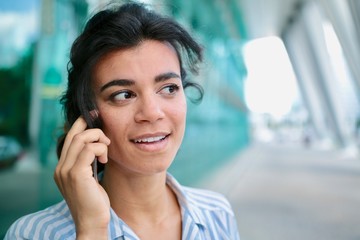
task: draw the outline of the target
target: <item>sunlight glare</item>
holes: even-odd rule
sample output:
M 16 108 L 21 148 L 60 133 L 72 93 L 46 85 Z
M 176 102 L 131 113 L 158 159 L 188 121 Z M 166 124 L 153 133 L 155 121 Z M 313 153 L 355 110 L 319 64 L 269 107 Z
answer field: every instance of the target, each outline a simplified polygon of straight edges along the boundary
M 248 43 L 244 47 L 244 58 L 248 73 L 245 83 L 245 100 L 247 105 L 252 112 L 259 113 L 267 113 L 272 115 L 275 117 L 281 117 L 290 111 L 295 99 L 297 96 L 297 89 L 295 77 L 284 44 L 280 38 L 272 36 L 264 38 L 256 39 Z

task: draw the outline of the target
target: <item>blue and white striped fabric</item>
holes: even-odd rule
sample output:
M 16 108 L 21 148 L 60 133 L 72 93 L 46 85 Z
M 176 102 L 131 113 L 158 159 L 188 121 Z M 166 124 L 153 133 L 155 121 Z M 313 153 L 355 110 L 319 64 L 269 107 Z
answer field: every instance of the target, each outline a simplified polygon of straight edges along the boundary
M 167 176 L 167 183 L 175 193 L 178 199 L 181 208 L 182 220 L 182 240 L 239 240 L 239 236 L 236 222 L 234 214 L 229 203 L 222 195 L 210 191 L 191 188 L 181 186 L 169 173 Z M 61 202 L 46 209 L 23 217 L 19 219 L 10 227 L 4 240 L 16 240 L 20 239 L 37 240 L 50 239 L 52 240 L 59 239 L 63 240 L 68 239 L 76 239 L 75 227 L 69 210 L 65 201 Z M 132 240 L 139 239 L 126 223 L 121 220 L 111 208 L 111 219 L 108 232 L 109 239 Z

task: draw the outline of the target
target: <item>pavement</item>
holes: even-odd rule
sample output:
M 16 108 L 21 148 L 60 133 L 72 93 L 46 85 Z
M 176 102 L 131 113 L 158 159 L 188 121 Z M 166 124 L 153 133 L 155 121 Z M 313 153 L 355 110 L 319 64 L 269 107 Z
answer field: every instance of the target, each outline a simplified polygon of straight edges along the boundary
M 233 207 L 237 220 L 241 240 L 360 240 L 360 158 L 356 149 L 334 150 L 305 148 L 301 146 L 254 144 L 238 154 L 226 165 L 197 185 L 203 187 L 223 193 L 229 200 Z

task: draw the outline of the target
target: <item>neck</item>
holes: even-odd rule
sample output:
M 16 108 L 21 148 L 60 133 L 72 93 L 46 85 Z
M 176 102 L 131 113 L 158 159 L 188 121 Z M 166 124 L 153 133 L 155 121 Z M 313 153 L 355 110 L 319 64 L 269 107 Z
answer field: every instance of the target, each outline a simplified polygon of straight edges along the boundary
M 176 198 L 172 191 L 166 186 L 166 172 L 163 172 L 147 176 L 128 174 L 116 171 L 116 168 L 109 168 L 105 170 L 102 184 L 108 194 L 111 204 L 111 206 L 118 216 L 130 225 L 134 224 L 159 223 L 165 220 L 169 214 L 174 213 L 178 207 Z

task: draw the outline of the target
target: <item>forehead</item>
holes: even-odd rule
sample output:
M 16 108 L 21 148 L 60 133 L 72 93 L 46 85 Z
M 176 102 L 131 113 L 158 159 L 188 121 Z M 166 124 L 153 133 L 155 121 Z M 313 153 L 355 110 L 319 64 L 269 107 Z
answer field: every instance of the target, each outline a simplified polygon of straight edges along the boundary
M 95 82 L 104 82 L 120 78 L 133 79 L 145 77 L 153 77 L 158 74 L 171 71 L 180 74 L 180 63 L 178 54 L 172 45 L 166 42 L 163 42 L 151 40 L 146 40 L 135 47 L 113 51 L 107 54 L 99 60 L 94 69 Z

